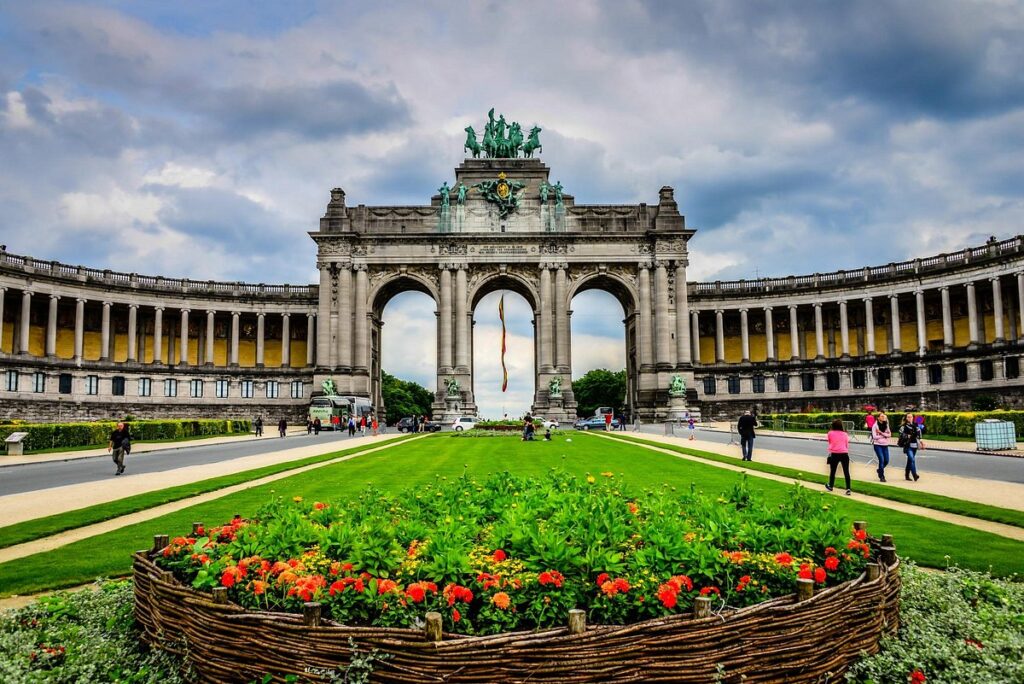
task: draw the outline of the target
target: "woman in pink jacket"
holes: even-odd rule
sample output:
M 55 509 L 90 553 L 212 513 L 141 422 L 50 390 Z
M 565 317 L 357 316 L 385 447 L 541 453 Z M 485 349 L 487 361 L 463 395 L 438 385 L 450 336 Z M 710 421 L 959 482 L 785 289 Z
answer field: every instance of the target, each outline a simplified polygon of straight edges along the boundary
M 886 414 L 883 412 L 878 415 L 876 420 L 871 427 L 871 440 L 878 462 L 877 473 L 881 482 L 886 482 L 884 470 L 889 463 L 889 440 L 891 437 L 891 429 Z
M 831 428 L 827 435 L 828 441 L 828 462 L 830 469 L 829 481 L 825 488 L 829 491 L 833 491 L 837 468 L 841 463 L 845 477 L 846 489 L 846 495 L 851 495 L 851 483 L 849 465 L 849 435 L 845 431 L 841 420 L 837 419 L 832 422 Z

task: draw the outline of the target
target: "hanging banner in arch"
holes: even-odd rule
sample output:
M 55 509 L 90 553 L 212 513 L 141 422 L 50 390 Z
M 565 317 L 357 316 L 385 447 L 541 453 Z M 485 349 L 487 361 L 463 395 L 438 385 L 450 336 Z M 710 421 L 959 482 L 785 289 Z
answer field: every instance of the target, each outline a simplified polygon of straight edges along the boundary
M 505 362 L 506 344 L 506 329 L 504 313 L 504 294 L 502 294 L 499 300 L 498 311 L 501 324 L 501 364 L 503 375 L 502 387 L 501 390 L 503 393 L 507 391 L 508 379 L 508 375 Z

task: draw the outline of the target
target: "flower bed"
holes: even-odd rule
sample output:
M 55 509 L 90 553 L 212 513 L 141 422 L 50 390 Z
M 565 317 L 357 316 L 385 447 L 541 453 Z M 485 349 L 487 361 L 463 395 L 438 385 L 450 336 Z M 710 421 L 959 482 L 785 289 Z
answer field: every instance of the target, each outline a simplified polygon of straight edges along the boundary
M 305 667 L 342 669 L 355 646 L 378 648 L 391 656 L 374 674 L 383 681 L 436 681 L 441 675 L 465 682 L 529 678 L 536 681 L 676 680 L 708 681 L 721 665 L 730 677 L 746 676 L 748 681 L 812 681 L 824 672 L 841 672 L 861 651 L 874 652 L 881 632 L 896 629 L 899 582 L 893 551 L 881 567 L 872 563 L 872 542 L 863 530 L 853 530 L 819 497 L 797 486 L 783 507 L 768 507 L 742 483 L 721 497 L 672 490 L 633 492 L 609 472 L 579 480 L 559 472 L 544 480 L 521 480 L 502 473 L 481 484 L 463 476 L 395 496 L 369 490 L 352 502 L 275 501 L 264 507 L 252 521 L 241 520 L 158 543 L 157 553 L 136 555 L 136 612 L 149 641 L 175 652 L 187 652 L 198 670 L 214 680 L 245 681 L 263 673 L 303 673 Z M 571 611 L 577 607 L 597 626 L 565 628 Z M 428 628 L 446 632 L 441 642 L 424 640 L 424 619 Z M 797 602 L 792 591 L 800 583 L 805 599 L 818 587 L 815 598 Z M 230 634 L 229 648 L 209 640 Z M 330 626 L 303 628 L 304 621 Z

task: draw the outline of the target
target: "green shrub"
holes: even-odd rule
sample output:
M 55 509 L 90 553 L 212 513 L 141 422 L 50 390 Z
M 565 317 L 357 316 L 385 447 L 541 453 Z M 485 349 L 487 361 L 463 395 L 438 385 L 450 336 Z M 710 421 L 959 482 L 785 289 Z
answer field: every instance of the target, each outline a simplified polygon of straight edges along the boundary
M 108 443 L 110 433 L 115 429 L 116 423 L 112 421 L 67 423 L 10 423 L 0 425 L 0 441 L 14 432 L 28 432 L 24 442 L 26 451 L 34 451 L 57 448 L 100 447 Z M 133 439 L 137 441 L 156 441 L 249 432 L 251 428 L 251 420 L 241 420 L 201 419 L 197 420 L 158 420 L 136 421 L 128 423 Z
M 996 410 L 994 411 L 947 412 L 923 412 L 916 414 L 925 416 L 925 434 L 964 438 L 969 441 L 974 438 L 974 425 L 986 419 L 994 419 L 1013 422 L 1018 435 L 1024 434 L 1024 411 L 1016 410 Z M 850 413 L 763 414 L 758 417 L 764 427 L 771 428 L 774 420 L 784 420 L 787 427 L 798 428 L 805 426 L 821 427 L 836 419 L 853 422 L 855 429 L 861 430 L 865 429 L 865 412 Z M 898 426 L 902 412 L 891 412 L 889 416 L 891 425 Z

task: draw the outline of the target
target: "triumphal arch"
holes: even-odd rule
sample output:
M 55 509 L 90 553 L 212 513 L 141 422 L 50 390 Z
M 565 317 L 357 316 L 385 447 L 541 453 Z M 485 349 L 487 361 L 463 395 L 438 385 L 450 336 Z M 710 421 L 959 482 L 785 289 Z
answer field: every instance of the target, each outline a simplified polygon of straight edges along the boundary
M 453 183 L 444 182 L 428 206 L 348 206 L 344 190 L 335 187 L 318 231 L 309 233 L 318 246 L 319 291 L 315 383 L 332 378 L 341 394 L 364 395 L 380 408 L 382 312 L 392 296 L 414 289 L 433 298 L 438 316 L 434 417 L 476 414 L 472 341 L 473 311 L 482 297 L 498 289 L 519 293 L 534 311 L 535 385 L 532 412 L 568 421 L 576 416 L 576 404 L 571 387 L 571 299 L 582 290 L 601 289 L 617 297 L 625 313 L 627 390 L 626 411 L 644 418 L 663 417 L 686 408 L 686 386 L 694 385 L 686 286 L 687 242 L 695 231 L 686 228 L 670 187 L 661 187 L 656 204 L 579 204 L 536 154 L 542 151 L 539 126 L 525 133 L 516 121 L 510 123 L 490 110 L 481 140 L 472 126 L 466 127 L 466 159 L 456 168 Z

